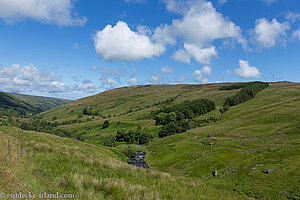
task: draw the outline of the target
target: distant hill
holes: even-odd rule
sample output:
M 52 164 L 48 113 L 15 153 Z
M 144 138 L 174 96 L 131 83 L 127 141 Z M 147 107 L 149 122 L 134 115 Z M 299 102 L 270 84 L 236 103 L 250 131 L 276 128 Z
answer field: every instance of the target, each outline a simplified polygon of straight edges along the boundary
M 53 108 L 61 106 L 71 102 L 71 100 L 55 98 L 38 96 L 34 96 L 21 94 L 12 93 L 9 95 L 11 95 L 29 104 L 38 108 L 43 112 L 44 111 L 53 109 Z
M 35 114 L 54 108 L 65 104 L 71 102 L 70 100 L 59 99 L 46 97 L 33 96 L 27 95 L 17 94 L 13 94 L 7 93 L 0 91 L 0 115 L 3 116 L 22 116 Z

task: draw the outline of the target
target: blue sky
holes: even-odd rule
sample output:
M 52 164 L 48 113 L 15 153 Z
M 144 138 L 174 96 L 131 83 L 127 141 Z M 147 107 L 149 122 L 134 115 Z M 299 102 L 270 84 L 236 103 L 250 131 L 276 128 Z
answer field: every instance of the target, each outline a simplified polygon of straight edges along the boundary
M 299 82 L 300 44 L 300 1 L 288 0 L 179 0 L 112 0 L 108 1 L 88 0 L 50 0 L 0 0 L 0 90 L 10 92 L 75 99 L 95 94 L 108 89 L 130 85 L 143 84 L 209 83 L 259 80 L 266 81 L 280 81 L 285 80 Z

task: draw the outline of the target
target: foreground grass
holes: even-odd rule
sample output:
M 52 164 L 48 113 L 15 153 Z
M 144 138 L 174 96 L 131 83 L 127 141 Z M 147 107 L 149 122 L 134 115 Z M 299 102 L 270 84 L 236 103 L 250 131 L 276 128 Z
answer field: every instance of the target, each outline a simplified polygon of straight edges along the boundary
M 121 156 L 107 149 L 88 144 L 43 133 L 31 132 L 23 131 L 13 127 L 7 127 L 7 135 L 0 131 L 0 167 L 1 179 L 0 184 L 1 192 L 11 193 L 14 192 L 24 192 L 28 191 L 38 193 L 56 193 L 75 194 L 77 199 L 130 199 L 134 200 L 163 199 L 169 199 L 188 200 L 193 199 L 197 200 L 202 199 L 246 199 L 246 198 L 233 192 L 230 192 L 207 185 L 203 184 L 200 179 L 186 178 L 172 175 L 154 170 L 148 170 L 131 166 L 126 164 Z M 8 156 L 8 142 L 12 148 Z

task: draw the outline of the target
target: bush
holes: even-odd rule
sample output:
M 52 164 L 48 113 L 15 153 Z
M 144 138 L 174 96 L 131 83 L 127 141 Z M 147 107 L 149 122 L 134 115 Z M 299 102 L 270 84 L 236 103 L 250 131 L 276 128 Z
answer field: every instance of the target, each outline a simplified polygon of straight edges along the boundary
M 107 120 L 105 120 L 102 126 L 102 129 L 108 128 L 110 126 L 110 122 Z
M 169 124 L 163 126 L 161 130 L 158 135 L 160 137 L 164 137 L 178 133 L 177 132 L 177 126 L 174 122 L 170 122 Z
M 139 144 L 148 144 L 151 139 L 153 138 L 152 134 L 148 133 L 142 133 L 141 138 L 140 136 Z
M 124 154 L 129 158 L 135 157 L 137 154 L 137 152 L 135 150 L 128 146 L 128 147 L 121 152 Z
M 111 147 L 115 147 L 116 146 L 115 139 L 113 136 L 108 136 L 106 137 L 105 137 L 103 145 L 106 146 Z

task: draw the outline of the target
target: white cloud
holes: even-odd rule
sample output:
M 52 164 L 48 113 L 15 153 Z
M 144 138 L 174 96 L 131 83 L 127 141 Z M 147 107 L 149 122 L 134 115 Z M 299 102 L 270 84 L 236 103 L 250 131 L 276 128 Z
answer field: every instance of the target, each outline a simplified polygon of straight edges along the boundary
M 290 25 L 286 22 L 280 23 L 275 19 L 269 22 L 267 19 L 263 18 L 256 20 L 256 23 L 254 33 L 254 40 L 262 47 L 266 48 L 270 48 L 274 46 L 279 43 L 284 44 L 285 42 L 284 36 L 285 37 L 286 36 L 286 32 L 290 29 Z
M 103 76 L 103 77 L 100 78 L 102 86 L 102 88 L 107 89 L 111 89 L 115 87 L 116 85 L 115 81 L 112 79 L 108 77 Z
M 22 67 L 18 64 L 14 64 L 8 67 L 4 67 L 0 68 L 0 89 L 9 92 L 33 93 L 49 95 L 50 94 L 62 94 L 69 98 L 73 98 L 74 97 L 73 93 L 80 93 L 80 96 L 90 93 L 96 92 L 97 87 L 89 81 L 85 81 L 80 84 L 69 85 L 58 79 L 54 72 L 50 72 L 38 70 L 33 64 L 25 65 L 27 66 Z
M 189 55 L 195 59 L 198 63 L 205 65 L 210 64 L 211 58 L 217 56 L 217 51 L 216 51 L 214 46 L 213 46 L 206 48 L 200 48 L 195 45 L 191 44 L 184 44 L 184 47 Z
M 142 34 L 132 31 L 125 22 L 119 21 L 114 27 L 107 25 L 102 31 L 98 31 L 94 37 L 94 41 L 95 49 L 99 56 L 100 56 L 105 60 L 109 61 L 110 60 L 122 60 L 133 61 L 140 60 L 144 58 L 151 58 L 154 56 L 159 56 L 165 51 L 165 47 L 162 45 L 153 43 L 147 35 Z
M 261 0 L 267 4 L 270 4 L 276 2 L 276 0 Z
M 164 66 L 166 67 L 161 68 L 161 72 L 166 73 L 173 73 L 173 68 L 169 66 Z
M 259 70 L 254 66 L 250 66 L 248 62 L 248 61 L 243 60 L 239 60 L 239 68 L 236 68 L 234 71 L 234 73 L 243 78 L 260 78 L 261 76 L 261 74 Z
M 178 52 L 177 50 L 173 56 L 173 58 L 176 62 L 177 61 L 185 63 L 190 63 L 190 59 L 191 59 L 189 54 L 183 49 L 179 49 Z
M 91 71 L 95 72 L 96 71 L 100 69 L 100 66 L 93 65 L 92 67 L 91 65 Z
M 130 85 L 136 85 L 138 82 L 137 78 L 135 77 L 131 78 L 126 82 Z
M 37 20 L 44 23 L 55 23 L 61 26 L 80 26 L 84 25 L 87 21 L 87 17 L 77 17 L 72 11 L 74 6 L 72 0 L 0 0 L 0 18 L 9 23 L 14 23 L 20 20 L 29 18 L 32 19 Z
M 220 4 L 224 4 L 228 1 L 226 0 L 218 0 L 218 3 Z
M 293 22 L 300 20 L 300 13 L 291 12 L 289 11 L 285 16 L 285 18 Z
M 209 80 L 207 79 L 211 76 L 212 72 L 212 69 L 208 66 L 203 67 L 201 70 L 195 70 L 192 76 L 193 76 L 195 81 L 204 83 L 208 83 Z
M 158 73 L 154 73 L 150 78 L 150 82 L 157 83 L 158 83 L 162 82 L 163 78 L 162 79 L 162 74 Z
M 187 76 L 186 76 L 182 74 L 181 74 L 175 79 L 176 83 L 182 83 L 186 81 L 187 80 Z
M 216 11 L 211 2 L 203 0 L 193 1 L 183 1 L 167 0 L 167 9 L 170 11 L 180 13 L 183 17 L 180 19 L 174 19 L 171 25 L 168 25 L 157 27 L 152 37 L 158 41 L 168 43 L 172 45 L 176 43 L 176 38 L 178 37 L 183 38 L 185 43 L 193 44 L 202 47 L 209 45 L 213 41 L 217 39 L 233 38 L 242 44 L 246 46 L 245 41 L 242 37 L 241 30 L 239 26 L 237 26 L 232 22 L 221 14 Z
M 294 31 L 292 35 L 294 39 L 295 38 L 300 40 L 300 27 L 299 29 Z

